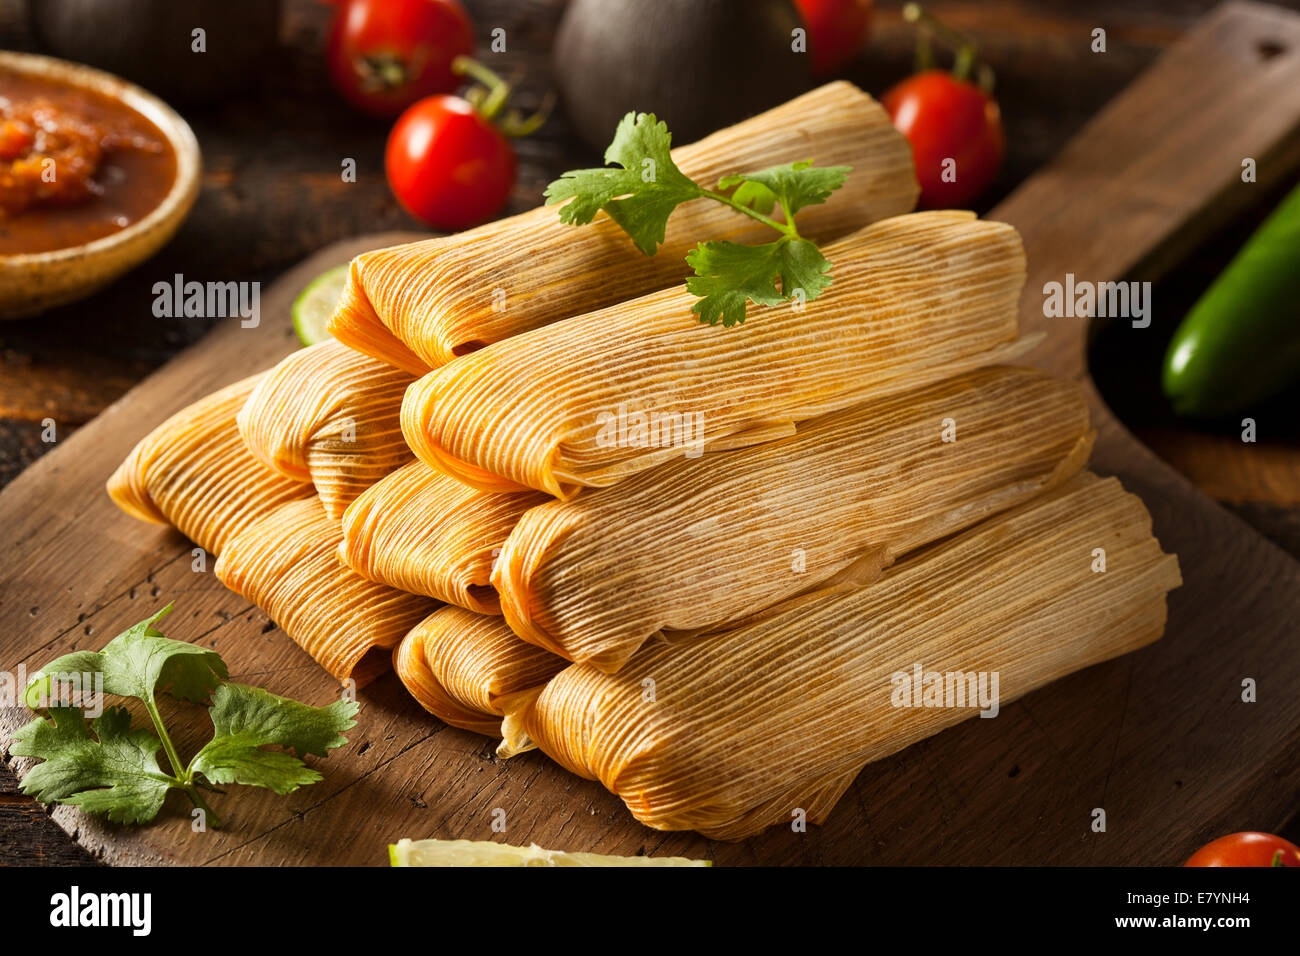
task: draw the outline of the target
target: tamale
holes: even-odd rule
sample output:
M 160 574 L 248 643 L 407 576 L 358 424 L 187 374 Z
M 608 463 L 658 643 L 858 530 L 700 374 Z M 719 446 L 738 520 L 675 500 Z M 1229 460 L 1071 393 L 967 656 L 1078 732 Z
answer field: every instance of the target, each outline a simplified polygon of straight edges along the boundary
M 394 666 L 400 678 L 421 706 L 448 724 L 483 734 L 499 737 L 504 702 L 512 696 L 542 686 L 567 663 L 562 659 L 518 639 L 499 617 L 487 617 L 455 606 L 438 609 L 409 632 L 394 652 Z
M 506 540 L 493 576 L 508 624 L 524 639 L 577 662 L 615 671 L 649 637 L 660 629 L 695 630 L 727 622 L 816 586 L 862 561 L 853 578 L 862 584 L 897 556 L 973 524 L 992 513 L 1011 507 L 1068 478 L 1085 464 L 1092 438 L 1086 401 L 1080 386 L 1031 369 L 994 367 L 803 423 L 791 438 L 692 460 L 675 460 L 608 488 L 591 490 L 570 501 L 550 501 L 525 513 Z
M 400 402 L 412 376 L 331 340 L 298 351 L 285 358 L 263 378 L 238 414 L 238 429 L 249 449 L 271 468 L 289 478 L 313 483 L 327 514 L 338 521 L 346 507 L 366 488 L 413 457 L 400 432 Z
M 401 425 L 408 444 L 423 461 L 461 480 L 491 492 L 534 488 L 564 499 L 583 486 L 605 486 L 675 457 L 765 441 L 792 433 L 795 422 L 900 392 L 1012 357 L 1025 347 L 1017 337 L 1016 309 L 1026 263 L 1018 234 L 1009 225 L 976 220 L 970 212 L 913 213 L 877 223 L 825 248 L 834 272 L 834 286 L 807 306 L 757 310 L 738 328 L 705 327 L 691 313 L 692 296 L 683 289 L 671 289 L 536 329 L 459 359 L 417 380 L 404 394 Z
M 393 652 L 393 667 L 406 689 L 424 709 L 447 724 L 487 736 L 495 736 L 500 733 L 501 717 L 469 708 L 452 697 L 434 676 L 425 656 L 423 634 L 418 626 L 405 635 Z
M 437 605 L 424 597 L 407 594 L 367 580 L 338 563 L 337 552 L 342 536 L 338 523 L 326 515 L 316 496 L 284 505 L 227 542 L 214 570 L 221 582 L 264 610 L 288 635 L 340 682 L 351 677 L 361 686 L 389 667 L 389 655 L 367 654 L 374 649 L 390 649 Z
M 498 593 L 491 583 L 492 566 L 504 540 L 520 517 L 530 508 L 549 499 L 540 492 L 494 494 L 479 491 L 434 470 L 418 460 L 406 464 L 365 491 L 348 508 L 342 518 L 343 540 L 338 553 L 342 562 L 369 579 L 412 593 L 425 595 L 483 614 L 501 614 Z
M 544 207 L 454 235 L 367 253 L 353 260 L 348 285 L 328 328 L 339 341 L 417 375 L 476 348 L 560 319 L 678 283 L 687 274 L 686 253 L 700 241 L 714 239 L 750 243 L 770 239 L 769 228 L 713 201 L 697 199 L 682 206 L 669 221 L 665 241 L 653 257 L 644 257 L 616 224 L 602 213 L 593 224 L 579 228 L 561 223 L 556 207 Z M 724 175 L 812 159 L 820 166 L 849 165 L 853 170 L 830 202 L 805 208 L 799 214 L 800 232 L 825 242 L 872 222 L 911 210 L 918 194 L 909 146 L 876 101 L 850 84 L 836 81 L 692 144 L 672 150 L 673 159 L 686 175 L 712 189 Z
M 505 754 L 529 741 L 578 775 L 598 780 L 622 798 L 637 820 L 660 830 L 692 829 L 718 839 L 740 839 L 790 817 L 797 807 L 819 823 L 860 768 L 986 709 L 987 713 L 1067 673 L 1121 655 L 1160 638 L 1166 619 L 1165 593 L 1181 584 L 1176 557 L 1162 553 L 1141 500 L 1123 490 L 1118 481 L 1084 473 L 1048 493 L 894 565 L 877 585 L 829 594 L 742 627 L 683 642 L 647 644 L 615 675 L 587 665 L 569 665 L 538 693 L 517 698 L 509 709 Z
M 231 537 L 286 502 L 311 495 L 311 488 L 273 473 L 246 449 L 236 427 L 236 415 L 260 379 L 260 374 L 228 386 L 174 414 L 141 440 L 109 479 L 106 487 L 114 502 L 127 513 L 146 521 L 171 525 L 211 554 L 220 554 Z

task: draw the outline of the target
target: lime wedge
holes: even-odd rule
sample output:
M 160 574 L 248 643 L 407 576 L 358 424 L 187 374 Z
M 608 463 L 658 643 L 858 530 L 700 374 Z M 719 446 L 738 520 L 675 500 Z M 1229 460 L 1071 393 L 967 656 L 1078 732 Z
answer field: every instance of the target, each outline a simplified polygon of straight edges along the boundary
M 349 265 L 344 265 L 332 269 L 315 278 L 297 297 L 292 306 L 292 315 L 294 327 L 302 344 L 309 346 L 331 338 L 326 328 L 328 320 L 337 307 L 349 274 Z
M 668 866 L 707 867 L 712 865 L 710 861 L 671 857 L 627 857 L 545 850 L 534 843 L 527 848 L 485 841 L 451 840 L 418 840 L 403 839 L 389 846 L 390 864 L 395 867 L 510 867 L 531 866 L 554 867 L 657 867 Z

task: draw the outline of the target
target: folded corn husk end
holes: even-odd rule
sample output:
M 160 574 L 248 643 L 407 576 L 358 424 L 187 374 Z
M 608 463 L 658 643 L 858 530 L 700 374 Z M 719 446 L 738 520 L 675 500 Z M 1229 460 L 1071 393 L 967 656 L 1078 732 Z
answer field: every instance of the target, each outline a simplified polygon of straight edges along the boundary
M 401 405 L 400 422 L 403 438 L 412 452 L 430 468 L 480 491 L 501 493 L 527 491 L 527 486 L 461 459 L 443 449 L 432 437 L 430 407 L 426 397 L 431 390 L 437 388 L 437 372 L 433 371 L 416 380 L 405 391 Z M 540 489 L 553 494 L 550 488 Z
M 360 255 L 351 260 L 348 278 L 336 310 L 327 323 L 327 330 L 335 339 L 351 348 L 416 376 L 424 374 L 432 367 L 419 357 L 384 324 L 373 307 L 365 290 L 364 273 L 366 262 L 379 253 L 405 247 L 399 246 Z
M 136 445 L 107 481 L 105 488 L 110 497 L 118 507 L 132 517 L 155 524 L 166 525 L 171 524 L 150 495 L 145 478 L 145 464 L 142 460 L 146 454 L 143 442 Z
M 425 710 L 449 725 L 488 736 L 497 736 L 501 728 L 501 717 L 472 710 L 455 699 L 437 679 L 427 661 L 425 643 L 428 617 L 421 624 L 412 629 L 393 650 L 393 666 L 405 688 Z
M 371 679 L 388 667 L 387 652 L 435 605 L 428 599 L 369 582 L 337 562 L 337 550 L 342 536 L 338 524 L 328 517 L 316 497 L 285 504 L 229 540 L 213 571 L 221 582 L 264 610 L 305 651 L 339 681 Z
M 230 537 L 285 503 L 311 494 L 311 487 L 282 477 L 266 468 L 244 446 L 236 427 L 235 416 L 265 373 L 238 381 L 193 403 L 166 419 L 140 441 L 108 480 L 106 490 L 116 505 L 131 516 L 154 523 L 169 524 L 210 553 L 219 556 Z
M 311 482 L 327 514 L 338 521 L 349 504 L 368 487 L 414 457 L 402 438 L 398 420 L 402 393 L 413 378 L 409 374 L 331 340 L 296 351 L 277 364 L 259 383 L 237 415 L 239 432 L 249 450 L 270 468 L 293 480 Z
M 544 684 L 502 698 L 501 704 L 504 716 L 501 725 L 502 739 L 496 750 L 498 756 L 505 759 L 536 749 L 538 745 L 527 734 L 523 721 L 524 716 L 544 689 Z
M 477 491 L 415 459 L 366 489 L 347 509 L 342 518 L 343 542 L 340 552 L 341 561 L 361 575 L 399 589 L 428 596 L 485 615 L 501 615 L 501 602 L 491 579 L 495 553 L 521 515 L 548 499 L 541 493 L 500 494 Z
M 426 710 L 453 726 L 492 736 L 501 736 L 507 707 L 516 708 L 566 664 L 563 660 L 517 639 L 500 617 L 490 617 L 450 605 L 431 613 L 405 636 L 393 658 L 403 684 Z

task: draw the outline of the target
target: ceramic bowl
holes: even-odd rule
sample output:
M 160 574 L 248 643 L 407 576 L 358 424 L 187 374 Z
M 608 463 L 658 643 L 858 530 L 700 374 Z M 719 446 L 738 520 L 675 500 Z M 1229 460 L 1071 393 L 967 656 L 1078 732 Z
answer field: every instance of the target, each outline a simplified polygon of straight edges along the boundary
M 113 75 L 76 63 L 39 55 L 0 51 L 0 70 L 26 74 L 90 90 L 115 98 L 149 119 L 168 140 L 176 156 L 176 178 L 170 191 L 149 214 L 116 233 L 80 245 L 29 254 L 0 255 L 0 320 L 34 315 L 50 308 L 84 298 L 153 255 L 176 233 L 195 201 L 200 186 L 201 156 L 195 136 L 186 122 L 159 98 Z

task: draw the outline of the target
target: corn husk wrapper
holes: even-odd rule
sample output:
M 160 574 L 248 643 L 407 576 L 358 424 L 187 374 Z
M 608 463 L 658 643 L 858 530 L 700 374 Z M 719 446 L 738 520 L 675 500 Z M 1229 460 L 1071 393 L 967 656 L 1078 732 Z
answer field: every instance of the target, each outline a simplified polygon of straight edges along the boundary
M 609 488 L 588 491 L 569 502 L 553 501 L 526 512 L 505 541 L 494 577 L 508 623 L 522 638 L 570 659 L 613 671 L 659 629 L 697 630 L 732 621 L 844 574 L 852 587 L 867 583 L 897 556 L 976 523 L 991 513 L 1014 506 L 1070 477 L 1085 464 L 1092 440 L 1086 400 L 1080 386 L 1031 369 L 994 367 L 803 423 L 794 437 L 712 455 L 698 461 L 675 460 Z
M 391 655 L 369 652 L 396 646 L 405 634 L 435 607 L 435 602 L 366 580 L 338 562 L 337 553 L 342 536 L 338 523 L 326 514 L 316 496 L 285 505 L 230 540 L 214 569 L 221 582 L 264 610 L 296 643 L 340 682 L 352 677 L 360 686 L 389 668 Z
M 834 286 L 804 308 L 755 309 L 744 324 L 733 328 L 703 327 L 690 312 L 693 296 L 681 289 L 668 290 L 537 329 L 463 358 L 414 382 L 403 399 L 402 430 L 414 453 L 434 467 L 486 491 L 535 488 L 566 499 L 583 486 L 606 486 L 675 457 L 771 440 L 792 433 L 795 422 L 900 392 L 1012 357 L 1027 346 L 1017 339 L 1016 307 L 1025 272 L 1023 249 L 1014 228 L 959 212 L 930 212 L 892 218 L 843 239 L 824 250 L 833 264 Z
M 478 491 L 434 470 L 418 460 L 408 463 L 369 488 L 349 506 L 342 519 L 343 539 L 339 553 L 342 562 L 369 579 L 412 593 L 425 595 L 483 614 L 501 614 L 499 597 L 491 582 L 492 565 L 505 539 L 520 517 L 530 508 L 549 499 L 540 492 L 497 494 Z
M 745 243 L 771 241 L 771 229 L 712 200 L 693 200 L 677 209 L 668 223 L 665 241 L 654 257 L 643 256 L 619 227 L 602 212 L 592 224 L 579 227 L 562 224 L 556 207 L 544 207 L 455 235 L 367 253 L 354 260 L 348 286 L 328 328 L 338 340 L 390 364 L 419 375 L 473 349 L 569 316 L 679 283 L 689 270 L 684 257 L 700 240 L 725 239 Z M 878 103 L 850 84 L 837 81 L 671 153 L 685 174 L 710 189 L 725 175 L 811 159 L 819 166 L 849 165 L 853 168 L 844 186 L 826 203 L 799 211 L 800 233 L 825 242 L 879 219 L 910 211 L 918 194 L 910 148 Z
M 874 587 L 804 598 L 784 611 L 736 629 L 688 641 L 648 644 L 617 674 L 606 674 L 589 665 L 572 665 L 511 708 L 503 754 L 530 742 L 582 777 L 596 778 L 623 799 L 637 820 L 661 830 L 692 829 L 719 839 L 742 839 L 803 809 L 818 823 L 861 767 L 976 714 L 979 706 L 908 706 L 916 666 L 942 674 L 997 672 L 999 706 L 1068 673 L 1138 648 L 1160 637 L 1166 620 L 1165 593 L 1181 584 L 1176 557 L 1162 553 L 1141 500 L 1124 492 L 1118 482 L 1084 473 L 1052 492 L 894 565 Z M 1094 571 L 1095 548 L 1105 548 L 1106 571 Z
M 138 519 L 172 526 L 213 555 L 222 553 L 229 538 L 285 503 L 311 494 L 311 488 L 273 473 L 245 448 L 236 427 L 236 415 L 262 376 L 253 376 L 227 387 L 191 405 L 166 420 L 137 444 L 107 482 L 107 491 L 118 506 Z
M 413 458 L 400 433 L 400 399 L 413 377 L 333 341 L 298 350 L 279 363 L 263 378 L 238 414 L 239 431 L 249 449 L 271 469 L 291 479 L 312 482 L 327 514 L 338 521 L 346 508 L 364 489 Z
M 394 667 L 407 689 L 426 710 L 452 726 L 491 736 L 499 736 L 504 704 L 520 693 L 538 689 L 565 666 L 566 661 L 518 639 L 499 617 L 487 617 L 455 606 L 438 609 L 409 632 L 394 651 Z

